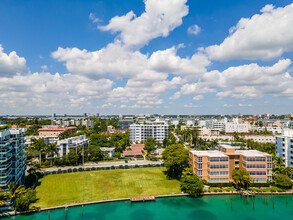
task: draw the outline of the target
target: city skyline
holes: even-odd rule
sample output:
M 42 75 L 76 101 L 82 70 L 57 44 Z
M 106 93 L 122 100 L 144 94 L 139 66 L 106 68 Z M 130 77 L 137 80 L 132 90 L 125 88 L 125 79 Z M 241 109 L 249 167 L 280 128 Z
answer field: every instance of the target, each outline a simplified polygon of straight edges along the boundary
M 0 115 L 62 114 L 79 114 L 83 112 L 98 112 L 102 114 L 138 114 L 143 113 L 204 115 L 205 114 L 282 114 L 291 113 L 293 94 L 292 64 L 293 56 L 293 32 L 290 25 L 293 21 L 293 1 L 232 1 L 228 0 L 219 2 L 210 0 L 203 2 L 180 0 L 144 0 L 79 1 L 69 2 L 64 0 L 39 2 L 29 1 L 11 1 L 5 0 L 0 3 L 0 27 L 3 32 L 0 36 Z

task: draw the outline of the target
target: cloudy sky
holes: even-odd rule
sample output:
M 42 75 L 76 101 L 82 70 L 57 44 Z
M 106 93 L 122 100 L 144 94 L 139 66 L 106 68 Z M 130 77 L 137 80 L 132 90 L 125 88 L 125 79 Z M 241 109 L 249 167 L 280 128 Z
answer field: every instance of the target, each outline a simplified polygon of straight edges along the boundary
M 214 114 L 293 113 L 293 1 L 253 0 L 204 0 L 109 0 L 105 1 L 83 0 L 49 0 L 45 1 L 27 0 L 1 0 L 0 5 L 0 115 L 9 114 L 45 114 L 58 113 L 79 114 L 85 112 L 107 114 L 127 114 L 148 113 L 171 114 Z

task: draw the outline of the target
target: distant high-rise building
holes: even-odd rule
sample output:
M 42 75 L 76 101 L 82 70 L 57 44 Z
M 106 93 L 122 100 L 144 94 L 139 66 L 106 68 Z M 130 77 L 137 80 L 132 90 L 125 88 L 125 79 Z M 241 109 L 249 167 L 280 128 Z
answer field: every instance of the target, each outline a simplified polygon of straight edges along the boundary
M 95 117 L 99 117 L 99 113 L 95 113 Z
M 88 115 L 89 114 L 85 113 L 84 112 L 83 117 L 88 117 Z
M 56 117 L 56 113 L 53 113 L 52 116 L 52 118 L 55 118 Z

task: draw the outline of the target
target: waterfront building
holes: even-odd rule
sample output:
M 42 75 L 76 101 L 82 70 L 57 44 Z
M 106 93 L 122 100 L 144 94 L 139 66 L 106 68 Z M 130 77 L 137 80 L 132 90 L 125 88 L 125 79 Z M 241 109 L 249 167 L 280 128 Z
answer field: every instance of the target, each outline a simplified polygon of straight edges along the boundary
M 12 182 L 20 184 L 24 184 L 26 166 L 25 149 L 25 144 L 24 138 L 25 134 L 25 130 L 21 128 L 19 129 L 9 129 L 8 128 L 0 130 L 0 187 L 5 188 Z
M 89 141 L 84 134 L 79 136 L 73 137 L 57 141 L 58 156 L 61 157 L 68 154 L 71 148 L 77 150 L 78 147 L 83 146 L 84 146 L 84 149 L 86 149 L 88 145 Z
M 209 151 L 190 151 L 190 164 L 195 174 L 199 176 L 200 178 L 208 181 L 209 182 L 221 182 L 221 183 L 233 181 L 232 177 L 232 173 L 234 169 L 243 169 L 247 170 L 251 177 L 254 182 L 263 182 L 272 181 L 272 158 L 269 154 L 255 150 L 236 150 L 233 146 L 223 145 L 219 146 L 219 150 Z
M 153 138 L 157 141 L 161 143 L 162 143 L 164 139 L 168 139 L 169 135 L 169 129 L 168 131 L 169 126 L 165 123 L 161 122 L 162 123 L 148 122 L 143 122 L 141 123 L 135 123 L 131 125 L 130 126 L 130 141 L 134 143 L 137 142 L 145 141 L 149 138 Z
M 288 167 L 292 167 L 293 169 L 293 129 L 283 129 L 283 131 L 282 135 L 278 135 L 275 137 L 276 151 L 276 156 L 283 158 L 285 162 L 285 166 Z

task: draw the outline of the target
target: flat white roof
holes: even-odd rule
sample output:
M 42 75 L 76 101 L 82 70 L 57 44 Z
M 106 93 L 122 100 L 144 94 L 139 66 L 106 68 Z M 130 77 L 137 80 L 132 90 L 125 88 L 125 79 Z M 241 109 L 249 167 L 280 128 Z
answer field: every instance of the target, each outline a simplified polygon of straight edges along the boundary
M 215 150 L 211 151 L 197 151 L 193 150 L 195 151 L 189 151 L 193 154 L 197 156 L 201 156 L 216 157 L 228 157 L 227 155 L 220 151 Z
M 230 145 L 222 144 L 218 145 L 223 148 L 230 149 L 234 149 L 236 148 Z
M 263 152 L 256 150 L 237 150 L 236 149 L 235 154 L 239 154 L 243 156 L 250 157 L 260 157 L 271 156 L 271 155 L 264 152 Z

